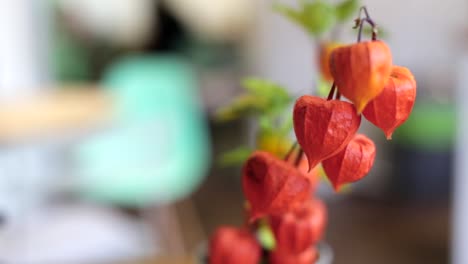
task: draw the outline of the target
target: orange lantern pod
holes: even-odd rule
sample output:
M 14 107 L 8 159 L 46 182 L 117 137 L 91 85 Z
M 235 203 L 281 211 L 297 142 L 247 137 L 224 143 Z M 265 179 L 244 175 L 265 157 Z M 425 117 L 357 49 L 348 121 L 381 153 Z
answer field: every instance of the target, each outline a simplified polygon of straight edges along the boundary
M 327 221 L 327 215 L 326 206 L 319 200 L 313 199 L 315 200 L 310 200 L 294 210 L 281 215 L 272 215 L 270 218 L 270 223 L 276 239 L 276 249 L 289 254 L 299 254 L 318 242 L 321 238 Z
M 299 98 L 296 102 L 293 113 L 294 130 L 296 135 L 297 140 L 307 156 L 309 164 L 309 169 L 313 168 L 321 161 L 335 155 L 343 149 L 353 137 L 360 125 L 361 117 L 357 115 L 355 107 L 351 104 L 347 102 L 336 100 L 326 100 L 319 97 L 306 95 Z
M 361 134 L 357 134 L 341 152 L 330 158 L 321 162 L 328 178 L 331 182 L 335 190 L 338 191 L 341 185 L 357 181 L 361 179 L 368 174 L 373 165 L 376 153 L 375 145 L 371 139 Z
M 246 264 L 255 264 L 259 263 L 261 256 L 261 247 L 254 236 L 245 229 L 224 226 L 218 228 L 212 236 L 209 245 L 209 264 L 237 264 L 241 263 Z
M 373 99 L 382 92 L 390 76 L 392 63 L 392 57 L 390 49 L 383 41 L 372 41 L 360 42 L 346 46 L 337 48 L 332 53 L 330 59 L 330 67 L 331 73 L 338 88 L 339 92 L 353 102 L 356 106 L 358 113 L 361 113 L 369 101 Z
M 252 221 L 269 214 L 281 214 L 293 209 L 304 202 L 310 197 L 312 189 L 311 184 L 306 175 L 288 163 L 267 152 L 261 151 L 255 151 L 246 162 L 243 168 L 242 185 L 244 193 L 250 205 L 250 221 Z
M 409 69 L 399 66 L 393 66 L 389 80 L 382 93 L 381 93 L 367 105 L 362 114 L 372 123 L 384 131 L 387 139 L 390 139 L 395 129 L 405 122 L 408 118 L 413 108 L 416 97 L 416 81 Z
M 321 75 L 323 79 L 329 82 L 333 82 L 333 77 L 330 70 L 330 62 L 329 64 L 331 54 L 334 49 L 338 47 L 342 46 L 342 44 L 334 42 L 324 42 L 320 44 L 319 49 L 319 54 L 318 63 L 320 70 Z

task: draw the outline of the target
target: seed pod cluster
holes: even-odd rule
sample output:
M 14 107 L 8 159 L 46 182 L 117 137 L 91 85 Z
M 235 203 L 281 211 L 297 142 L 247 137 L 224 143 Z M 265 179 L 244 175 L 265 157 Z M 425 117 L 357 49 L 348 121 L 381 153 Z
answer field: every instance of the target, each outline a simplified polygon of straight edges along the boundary
M 328 100 L 313 96 L 306 95 L 299 98 L 296 102 L 293 112 L 294 128 L 297 140 L 309 160 L 309 168 L 315 167 L 318 163 L 322 162 L 324 170 L 335 190 L 339 190 L 340 186 L 357 181 L 366 176 L 373 166 L 376 153 L 375 143 L 364 135 L 355 135 L 361 123 L 361 112 L 367 120 L 383 131 L 387 139 L 391 139 L 392 135 L 396 128 L 407 120 L 412 110 L 416 97 L 416 82 L 414 77 L 408 69 L 400 66 L 393 65 L 390 48 L 382 41 L 372 40 L 334 48 L 329 58 L 330 72 L 335 81 Z M 333 99 L 335 85 L 339 94 L 349 99 L 351 103 L 341 101 L 339 96 Z
M 393 132 L 408 119 L 416 99 L 416 80 L 408 68 L 394 65 L 390 48 L 385 42 L 376 39 L 376 30 L 371 41 L 360 41 L 360 35 L 357 43 L 346 45 L 330 42 L 320 45 L 319 63 L 322 79 L 334 83 L 327 99 L 316 96 L 304 95 L 298 98 L 293 109 L 293 126 L 299 149 L 294 145 L 283 160 L 273 153 L 265 151 L 254 151 L 244 164 L 242 171 L 242 188 L 247 201 L 245 206 L 246 218 L 246 227 L 241 228 L 229 227 L 222 227 L 215 232 L 210 241 L 208 263 L 217 264 L 243 263 L 248 264 L 266 263 L 271 264 L 314 264 L 320 256 L 316 246 L 323 236 L 327 221 L 327 209 L 324 203 L 315 197 L 314 193 L 318 184 L 320 165 L 336 192 L 344 185 L 361 180 L 371 171 L 376 155 L 376 145 L 367 135 L 357 133 L 361 124 L 362 116 L 383 131 L 387 139 L 391 139 Z M 258 233 L 254 237 L 254 233 L 261 226 L 269 226 L 270 235 L 274 237 L 275 247 L 263 247 L 263 255 Z M 375 25 L 363 7 L 367 18 L 358 18 L 355 22 L 362 28 L 364 22 L 370 23 L 375 30 Z M 341 100 L 341 95 L 349 100 L 345 101 Z

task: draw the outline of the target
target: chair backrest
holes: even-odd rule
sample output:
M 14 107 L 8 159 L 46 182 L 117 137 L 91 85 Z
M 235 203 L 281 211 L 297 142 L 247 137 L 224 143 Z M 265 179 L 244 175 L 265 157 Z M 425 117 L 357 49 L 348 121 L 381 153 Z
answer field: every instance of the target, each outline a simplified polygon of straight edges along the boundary
M 104 78 L 104 86 L 109 88 L 116 101 L 116 118 L 112 128 L 87 139 L 77 150 L 77 162 L 83 191 L 94 198 L 126 205 L 141 205 L 170 202 L 187 196 L 200 184 L 208 167 L 210 151 L 207 126 L 198 96 L 197 82 L 193 69 L 181 59 L 173 56 L 155 56 L 140 56 L 125 58 L 111 67 Z

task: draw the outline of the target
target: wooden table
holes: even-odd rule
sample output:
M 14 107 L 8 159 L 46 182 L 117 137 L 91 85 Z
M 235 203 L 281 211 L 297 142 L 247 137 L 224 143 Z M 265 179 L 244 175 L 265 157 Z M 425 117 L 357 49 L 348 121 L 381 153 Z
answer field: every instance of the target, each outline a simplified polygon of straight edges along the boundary
M 81 129 L 85 129 L 110 121 L 113 115 L 113 102 L 110 96 L 101 89 L 87 85 L 82 86 L 64 87 L 57 89 L 44 89 L 44 92 L 19 99 L 15 99 L 0 103 L 0 143 L 14 143 L 20 141 L 40 138 L 43 136 L 49 136 L 71 131 L 75 131 Z

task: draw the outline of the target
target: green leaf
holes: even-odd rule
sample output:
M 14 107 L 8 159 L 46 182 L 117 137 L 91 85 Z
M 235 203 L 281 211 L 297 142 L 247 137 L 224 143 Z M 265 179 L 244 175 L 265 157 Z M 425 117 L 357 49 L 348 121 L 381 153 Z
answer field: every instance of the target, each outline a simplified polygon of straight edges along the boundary
M 271 133 L 274 131 L 275 131 L 273 119 L 270 116 L 266 115 L 261 115 L 259 118 L 259 133 Z
M 318 0 L 311 3 L 305 3 L 303 6 L 303 16 L 306 22 L 307 28 L 310 33 L 316 36 L 318 36 L 326 32 L 332 28 L 336 22 L 336 18 L 335 9 L 332 5 L 323 1 Z
M 360 5 L 359 0 L 344 0 L 336 6 L 336 16 L 338 21 L 340 22 L 344 22 L 348 20 L 355 14 L 357 14 Z
M 244 87 L 249 93 L 260 101 L 264 102 L 263 108 L 261 109 L 263 114 L 275 114 L 281 112 L 291 103 L 292 99 L 285 88 L 273 82 L 267 80 L 256 78 L 246 78 L 242 83 Z
M 220 108 L 216 114 L 216 119 L 220 121 L 227 121 L 250 115 L 266 115 L 273 117 L 279 113 L 283 112 L 293 99 L 288 93 L 284 87 L 270 81 L 256 78 L 249 78 L 244 80 L 242 84 L 246 90 L 246 93 L 235 98 L 230 105 Z
M 276 245 L 276 240 L 275 238 L 272 230 L 266 221 L 263 219 L 260 223 L 259 227 L 257 230 L 257 237 L 259 241 L 263 248 L 270 251 L 275 249 Z
M 293 127 L 293 120 L 291 117 L 290 113 L 288 113 L 288 114 L 283 120 L 283 122 L 280 127 L 279 132 L 281 135 L 286 136 L 290 133 Z
M 243 87 L 252 94 L 260 96 L 265 96 L 270 98 L 273 97 L 278 98 L 283 100 L 287 100 L 290 98 L 288 93 L 286 89 L 280 85 L 277 84 L 268 80 L 257 78 L 247 78 L 242 81 Z
M 222 166 L 231 166 L 240 165 L 244 163 L 253 151 L 252 149 L 246 146 L 241 146 L 229 151 L 222 154 L 220 159 L 219 160 L 219 164 Z
M 281 14 L 287 18 L 303 27 L 307 31 L 314 36 L 319 36 L 332 28 L 336 22 L 335 7 L 328 3 L 321 0 L 317 0 L 313 1 L 301 1 L 301 8 L 298 10 L 292 8 L 281 4 L 274 4 L 274 10 Z
M 241 117 L 261 112 L 264 109 L 268 108 L 268 101 L 264 98 L 258 96 L 247 94 L 235 98 L 231 104 L 227 106 L 220 108 L 216 113 L 215 118 L 219 121 L 227 121 L 237 119 Z

